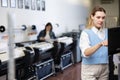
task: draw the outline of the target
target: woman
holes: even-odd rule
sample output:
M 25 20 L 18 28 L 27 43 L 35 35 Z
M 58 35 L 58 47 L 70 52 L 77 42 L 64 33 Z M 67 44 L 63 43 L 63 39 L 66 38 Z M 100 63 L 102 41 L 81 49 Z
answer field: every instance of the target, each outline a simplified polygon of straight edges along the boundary
M 52 30 L 52 24 L 50 22 L 45 25 L 45 29 L 41 31 L 37 37 L 37 40 L 40 41 L 47 41 L 45 40 L 55 39 L 56 37 L 53 31 Z
M 99 6 L 96 6 L 92 11 L 89 18 L 88 23 L 88 24 L 85 30 L 82 31 L 80 39 L 80 46 L 82 53 L 83 57 L 82 55 L 82 63 L 81 74 L 82 80 L 108 80 L 108 75 L 109 71 L 108 64 L 108 47 L 107 49 L 108 43 L 107 38 L 108 34 L 107 33 L 107 29 L 106 29 L 103 27 L 106 15 L 106 13 L 105 9 Z

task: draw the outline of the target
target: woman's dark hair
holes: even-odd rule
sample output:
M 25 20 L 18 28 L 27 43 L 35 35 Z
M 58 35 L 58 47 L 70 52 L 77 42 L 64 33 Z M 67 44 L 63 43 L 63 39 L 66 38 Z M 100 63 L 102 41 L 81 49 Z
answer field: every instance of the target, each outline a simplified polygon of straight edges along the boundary
M 50 33 L 51 32 L 53 28 L 51 23 L 49 21 L 45 26 L 44 32 L 45 32 L 44 36 L 45 34 L 46 36 L 46 29 L 48 26 L 52 26 L 51 27 Z
M 45 29 L 44 29 L 46 32 L 46 28 L 49 26 L 51 26 L 51 30 L 49 31 L 52 31 L 53 27 L 52 29 L 52 25 L 49 21 L 45 26 Z

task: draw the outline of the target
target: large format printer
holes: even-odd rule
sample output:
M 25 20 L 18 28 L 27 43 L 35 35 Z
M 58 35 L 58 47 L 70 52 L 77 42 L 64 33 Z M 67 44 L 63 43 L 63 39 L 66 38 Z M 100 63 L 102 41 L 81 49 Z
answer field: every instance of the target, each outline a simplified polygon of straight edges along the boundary
M 53 44 L 47 42 L 35 43 L 34 41 L 34 45 L 32 42 L 25 42 L 21 43 L 17 43 L 17 46 L 15 46 L 14 51 L 15 64 L 16 70 L 15 69 L 16 73 L 16 79 L 19 80 L 31 80 L 33 79 L 38 80 L 42 80 L 55 73 L 54 62 L 51 56 L 51 49 L 53 48 Z M 0 52 L 0 72 L 3 72 L 1 73 L 0 74 L 0 76 L 4 75 L 8 73 L 7 70 L 7 64 L 9 59 L 7 51 L 5 51 Z
M 33 79 L 38 80 L 42 80 L 46 78 L 55 73 L 55 69 L 58 68 L 61 70 L 62 70 L 68 67 L 73 64 L 74 60 L 73 59 L 73 54 L 71 50 L 71 49 L 73 45 L 73 38 L 71 37 L 61 37 L 53 41 L 53 43 L 47 42 L 41 42 L 39 43 L 35 41 L 31 42 L 26 42 L 16 43 L 16 45 L 14 49 L 15 56 L 16 73 L 16 79 L 19 80 L 31 80 Z M 7 52 L 1 52 L 0 57 L 0 71 L 4 72 L 4 73 L 0 75 L 7 74 L 7 66 L 8 56 Z
M 54 45 L 53 52 L 53 57 L 55 65 L 56 73 L 59 69 L 61 71 L 66 68 L 73 64 L 73 54 L 71 50 L 70 50 L 72 46 L 73 41 L 71 37 L 61 37 L 57 39 L 53 44 Z
M 35 62 L 40 61 L 41 62 L 46 60 L 47 59 L 51 58 L 51 51 L 53 47 L 53 44 L 46 42 L 42 42 L 38 43 L 32 44 L 28 46 L 26 46 L 26 48 L 30 48 L 34 50 L 32 51 L 35 51 Z
M 71 32 L 63 33 L 62 36 L 72 37 L 73 39 L 73 45 L 71 51 L 72 49 L 74 59 L 74 63 L 81 62 L 82 58 L 81 55 L 81 51 L 79 46 L 80 38 L 81 31 L 73 31 Z
M 18 70 L 19 68 L 20 70 L 21 66 L 22 68 L 24 63 L 23 58 L 25 55 L 23 51 L 24 50 L 26 49 L 24 47 L 20 47 L 18 48 L 14 48 L 14 52 L 15 64 L 16 78 L 18 77 L 18 72 L 17 74 Z M 0 73 L 1 71 L 0 76 L 7 74 L 8 72 L 7 73 L 8 68 L 7 65 L 8 67 L 9 54 L 7 50 L 6 48 L 3 52 L 3 49 L 0 53 Z
M 23 76 L 22 80 L 27 79 L 32 80 L 30 79 L 42 80 L 48 77 L 49 76 L 54 74 L 55 73 L 54 62 L 51 56 L 53 45 L 53 44 L 46 42 L 39 42 L 41 43 L 36 43 L 28 45 L 25 44 L 27 43 L 23 43 L 20 45 L 24 45 L 24 47 L 28 50 L 24 51 L 26 55 L 27 54 L 30 54 L 30 51 L 33 51 L 34 53 L 35 54 L 31 56 L 27 56 L 24 58 L 26 63 L 25 74 L 29 74 L 27 76 Z M 33 64 L 28 65 L 28 61 L 30 61 L 31 59 L 32 58 L 33 60 L 32 63 Z M 33 57 L 35 58 L 33 58 L 32 57 L 35 56 Z

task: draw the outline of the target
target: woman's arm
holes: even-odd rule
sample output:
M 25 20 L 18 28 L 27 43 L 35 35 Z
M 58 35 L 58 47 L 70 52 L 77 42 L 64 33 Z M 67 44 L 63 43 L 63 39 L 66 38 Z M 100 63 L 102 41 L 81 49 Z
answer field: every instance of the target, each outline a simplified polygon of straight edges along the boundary
M 55 33 L 52 31 L 50 33 L 50 38 L 52 39 L 56 39 Z
M 93 46 L 90 46 L 90 41 L 87 33 L 83 31 L 81 34 L 80 39 L 80 48 L 84 57 L 87 57 L 91 55 L 102 46 L 107 46 L 108 45 L 108 41 L 106 40 L 99 43 Z
M 44 31 L 42 30 L 37 37 L 37 40 L 40 41 L 44 41 L 45 40 L 44 35 Z
M 56 39 L 55 33 L 53 31 L 53 38 Z
M 102 46 L 107 46 L 108 45 L 108 41 L 106 40 L 104 41 L 103 41 L 91 47 L 86 49 L 84 53 L 86 56 L 89 56 L 93 54 L 94 52 L 95 54 L 95 50 L 96 51 Z

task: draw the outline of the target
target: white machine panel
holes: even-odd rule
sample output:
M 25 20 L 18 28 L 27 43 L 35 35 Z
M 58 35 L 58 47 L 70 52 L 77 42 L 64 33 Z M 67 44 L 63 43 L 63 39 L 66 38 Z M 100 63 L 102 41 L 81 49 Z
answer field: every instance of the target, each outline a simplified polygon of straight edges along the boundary
M 67 45 L 71 44 L 72 42 L 73 44 L 73 40 L 72 39 L 74 38 L 70 37 L 65 37 L 67 36 L 59 38 L 56 40 L 59 42 L 65 43 Z
M 32 47 L 37 48 L 38 48 L 42 50 L 47 50 L 53 48 L 53 44 L 46 42 L 42 42 L 38 43 L 32 44 L 28 47 L 34 48 Z

